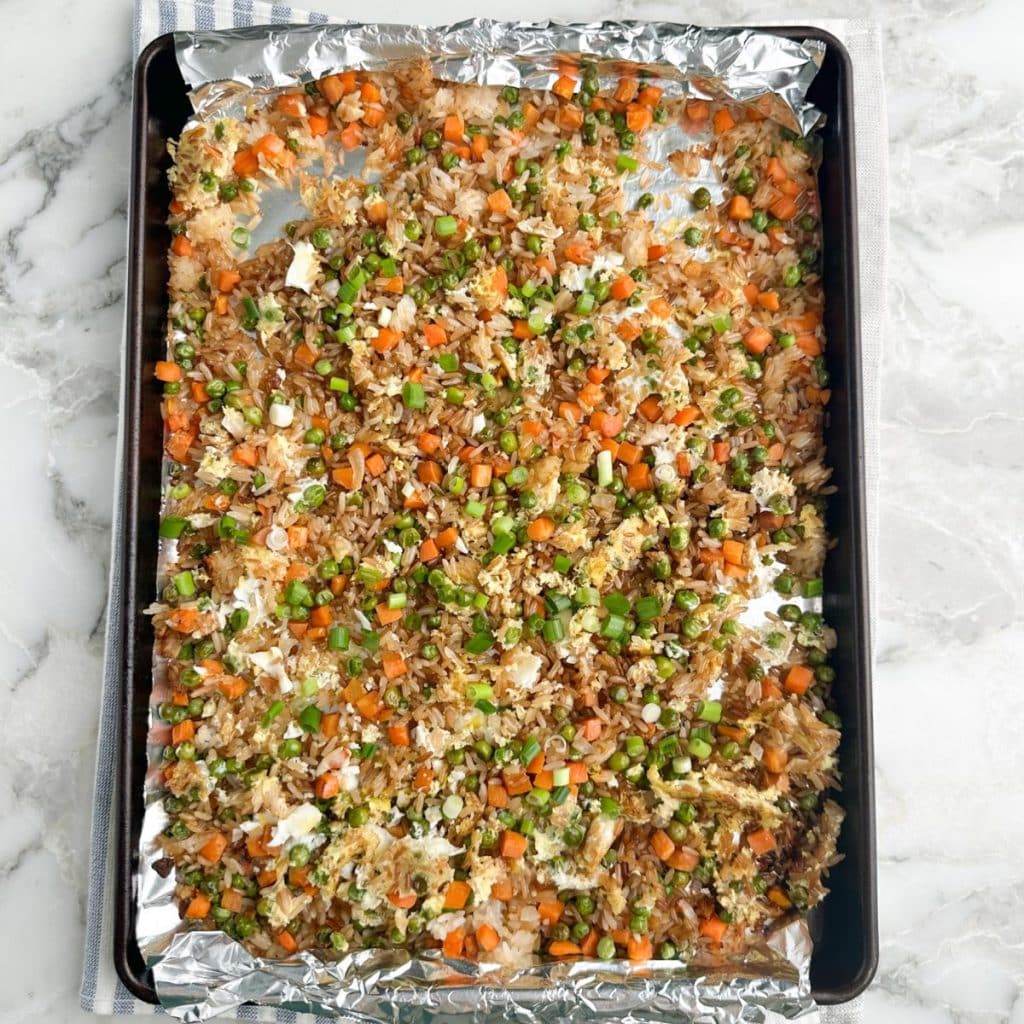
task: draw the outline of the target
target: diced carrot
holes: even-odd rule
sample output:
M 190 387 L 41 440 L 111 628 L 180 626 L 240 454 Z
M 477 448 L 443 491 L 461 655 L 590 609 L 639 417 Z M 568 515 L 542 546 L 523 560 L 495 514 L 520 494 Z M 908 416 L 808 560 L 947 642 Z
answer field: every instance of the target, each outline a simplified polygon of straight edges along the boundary
M 597 947 L 601 936 L 596 928 L 591 928 L 580 944 L 580 949 L 583 956 L 593 959 L 596 954 Z
M 394 679 L 403 675 L 408 671 L 407 666 L 403 659 L 399 655 L 392 653 L 388 653 L 382 656 L 382 665 L 388 679 Z
M 527 842 L 526 837 L 514 831 L 507 830 L 502 833 L 499 845 L 499 852 L 501 856 L 507 859 L 519 859 L 524 855 L 527 847 Z
M 669 866 L 678 871 L 691 871 L 699 864 L 700 858 L 699 854 L 694 850 L 688 847 L 678 847 L 666 861 Z
M 492 476 L 492 466 L 485 464 L 479 463 L 471 467 L 470 476 L 470 480 L 471 486 L 481 488 L 486 487 L 490 484 Z
M 654 832 L 651 837 L 650 843 L 652 851 L 662 860 L 667 860 L 675 850 L 675 843 L 664 831 L 659 829 Z
M 341 142 L 343 147 L 346 151 L 351 151 L 358 147 L 362 142 L 363 138 L 363 128 L 358 122 L 354 121 L 348 124 L 342 131 L 339 136 Z
M 319 80 L 317 86 L 321 94 L 332 106 L 338 103 L 345 94 L 340 76 L 338 75 L 329 75 Z
M 497 780 L 492 780 L 487 783 L 487 805 L 497 808 L 503 808 L 507 806 L 509 801 L 509 795 L 503 784 Z
M 401 609 L 390 609 L 385 601 L 376 606 L 376 614 L 381 625 L 388 625 L 401 619 L 404 613 Z
M 769 211 L 776 219 L 784 221 L 792 218 L 797 213 L 797 204 L 791 196 L 783 195 L 769 204 Z
M 611 297 L 619 301 L 624 301 L 630 297 L 636 289 L 637 285 L 636 281 L 628 274 L 623 274 L 612 285 L 610 291 Z
M 354 485 L 354 469 L 350 466 L 338 467 L 332 470 L 332 480 L 339 485 L 349 490 L 353 489 Z
M 233 162 L 233 169 L 240 177 L 247 178 L 251 177 L 258 173 L 259 169 L 259 163 L 258 156 L 252 148 L 238 150 Z
M 797 336 L 796 343 L 798 348 L 812 358 L 821 355 L 822 351 L 821 343 L 814 334 L 801 334 Z
M 780 300 L 777 292 L 773 291 L 764 291 L 757 294 L 757 302 L 761 307 L 773 312 L 778 311 L 780 307 Z
M 169 627 L 180 633 L 190 633 L 194 631 L 198 628 L 199 615 L 197 609 L 188 607 L 174 609 L 168 617 L 167 622 Z
M 229 309 L 228 297 L 223 294 L 219 294 L 214 297 L 214 313 L 221 316 L 226 315 Z
M 734 127 L 735 123 L 734 119 L 728 110 L 724 107 L 717 110 L 712 119 L 712 126 L 715 134 L 720 135 Z
M 582 419 L 583 412 L 580 406 L 573 402 L 563 401 L 559 403 L 558 410 L 560 416 L 567 421 L 574 424 L 579 424 Z
M 722 551 L 726 562 L 735 565 L 742 565 L 744 557 L 744 546 L 742 542 L 732 539 L 723 540 Z
M 618 83 L 614 95 L 616 101 L 624 104 L 632 102 L 636 97 L 638 90 L 638 84 L 636 78 L 622 77 Z
M 744 337 L 744 345 L 749 352 L 755 355 L 762 354 L 772 342 L 773 338 L 772 333 L 765 328 L 758 326 L 748 331 Z
M 549 944 L 548 951 L 550 955 L 557 957 L 575 955 L 579 955 L 581 952 L 580 946 L 568 940 L 555 940 Z
M 218 689 L 228 700 L 236 700 L 244 694 L 248 685 L 245 680 L 237 676 L 225 676 L 218 680 Z
M 635 962 L 650 960 L 653 956 L 653 947 L 652 940 L 647 936 L 638 936 L 631 933 L 626 944 L 628 959 Z
M 626 115 L 627 128 L 637 134 L 639 134 L 646 130 L 653 122 L 653 116 L 651 110 L 645 106 L 637 104 L 632 104 L 627 108 Z
M 574 79 L 567 75 L 561 75 L 551 87 L 551 91 L 563 99 L 569 100 L 573 97 L 576 87 L 576 83 Z
M 543 542 L 547 540 L 554 534 L 555 528 L 555 524 L 553 520 L 545 516 L 541 516 L 531 521 L 527 528 L 527 534 L 530 539 L 535 542 Z
M 610 438 L 621 432 L 623 428 L 623 420 L 621 415 L 609 413 L 598 410 L 593 413 L 590 419 L 590 425 L 604 437 Z
M 221 893 L 220 905 L 233 913 L 237 913 L 241 911 L 243 907 L 243 895 L 240 891 L 233 888 L 228 888 Z
M 686 477 L 690 475 L 691 469 L 689 457 L 686 453 L 682 452 L 676 454 L 676 463 L 677 471 L 681 476 Z
M 437 534 L 436 541 L 440 548 L 445 549 L 455 546 L 459 538 L 459 531 L 454 527 L 449 527 Z
M 610 370 L 606 368 L 598 366 L 590 366 L 585 374 L 590 382 L 596 384 L 602 384 L 607 379 L 610 374 Z
M 489 147 L 489 140 L 487 136 L 482 133 L 473 136 L 470 143 L 470 147 L 473 157 L 477 160 L 482 160 Z
M 748 197 L 741 195 L 734 195 L 730 200 L 727 211 L 729 216 L 735 220 L 750 220 L 753 215 L 753 209 Z
M 465 944 L 465 933 L 463 928 L 455 928 L 445 936 L 442 947 L 443 955 L 448 958 L 453 959 L 460 957 L 463 952 Z
M 237 464 L 251 468 L 255 467 L 258 462 L 258 451 L 253 445 L 247 444 L 239 444 L 233 449 L 231 459 Z
M 372 477 L 380 476 L 386 470 L 386 464 L 383 456 L 379 453 L 374 453 L 365 459 L 365 468 L 367 473 Z
M 641 491 L 653 490 L 653 484 L 651 471 L 649 466 L 641 462 L 630 466 L 627 472 L 627 485 L 634 490 Z
M 558 123 L 561 128 L 571 132 L 576 130 L 582 126 L 584 118 L 584 113 L 582 109 L 574 105 L 567 105 L 560 108 L 558 118 Z M 593 109 L 593 101 L 591 106 Z
M 382 353 L 390 350 L 396 347 L 401 339 L 401 335 L 398 332 L 384 326 L 373 339 L 371 343 L 375 351 Z
M 496 930 L 488 924 L 484 923 L 479 926 L 476 930 L 476 937 L 479 947 L 486 952 L 490 952 L 497 948 L 501 940 Z
M 404 279 L 399 275 L 392 277 L 378 279 L 383 291 L 390 294 L 403 294 L 404 290 Z
M 372 691 L 365 694 L 353 703 L 356 708 L 363 717 L 372 720 L 376 718 L 380 710 L 380 697 L 377 692 Z
M 767 161 L 766 168 L 766 172 L 769 178 L 775 183 L 779 183 L 787 180 L 788 176 L 782 163 L 778 157 L 773 156 Z
M 545 756 L 542 750 L 533 757 L 526 767 L 526 773 L 535 775 L 539 773 L 544 769 L 545 761 Z
M 176 199 L 172 199 L 168 206 L 169 212 L 173 215 L 179 215 L 185 211 L 185 207 L 183 203 Z
M 306 579 L 310 574 L 311 570 L 309 566 L 301 562 L 297 561 L 291 564 L 287 569 L 285 578 L 287 583 L 294 579 Z
M 489 194 L 487 200 L 488 206 L 491 212 L 505 215 L 511 210 L 512 206 L 511 200 L 505 189 L 501 188 Z
M 293 360 L 298 364 L 311 369 L 315 364 L 317 360 L 317 354 L 307 343 L 303 342 L 293 351 Z
M 731 453 L 731 447 L 728 441 L 722 441 L 720 442 L 714 442 L 712 447 L 713 451 L 713 456 L 716 463 L 722 464 L 728 461 Z
M 542 922 L 550 925 L 557 924 L 564 912 L 564 905 L 561 901 L 556 899 L 556 900 L 543 901 L 539 903 L 537 908 L 540 919 Z
M 579 389 L 578 395 L 580 402 L 587 406 L 594 407 L 602 401 L 604 396 L 603 390 L 599 385 L 589 382 Z
M 751 282 L 742 288 L 742 292 L 748 303 L 753 304 L 757 298 L 759 291 L 758 287 L 755 283 Z
M 461 910 L 466 906 L 471 890 L 469 885 L 465 881 L 456 880 L 449 883 L 445 893 L 444 904 L 444 910 Z
M 332 624 L 333 619 L 333 615 L 329 606 L 323 605 L 313 609 L 310 613 L 309 618 L 310 625 L 317 627 L 326 627 Z
M 286 151 L 286 145 L 284 139 L 280 136 L 274 133 L 267 133 L 257 140 L 252 149 L 257 156 L 261 156 L 268 160 L 273 161 Z
M 491 893 L 491 897 L 503 902 L 508 902 L 513 897 L 513 885 L 510 879 L 504 878 L 492 884 Z
M 797 333 L 812 332 L 821 322 L 821 317 L 819 312 L 812 310 L 800 315 L 787 318 L 785 322 L 786 329 L 792 332 Z
M 568 763 L 570 785 L 581 785 L 589 780 L 589 770 L 586 764 L 581 761 L 572 761 Z
M 648 422 L 657 422 L 661 418 L 663 410 L 660 402 L 657 397 L 652 395 L 645 399 L 638 407 L 640 412 Z
M 663 92 L 661 88 L 654 86 L 648 85 L 639 90 L 637 97 L 637 101 L 642 104 L 653 109 L 659 105 Z
M 298 949 L 298 943 L 292 934 L 285 929 L 276 934 L 276 940 L 281 947 L 288 953 L 295 953 Z
M 615 457 L 619 461 L 628 466 L 633 466 L 640 462 L 643 455 L 643 449 L 629 442 L 623 442 L 618 445 L 618 450 Z
M 318 799 L 326 800 L 331 798 L 340 792 L 340 781 L 337 774 L 333 772 L 327 772 L 317 778 L 315 785 L 315 794 Z
M 554 788 L 553 771 L 549 769 L 542 769 L 537 772 L 534 777 L 534 786 L 539 789 L 550 791 Z
M 699 408 L 695 405 L 691 405 L 677 411 L 672 418 L 672 424 L 679 426 L 687 426 L 700 418 L 701 413 Z
M 784 891 L 779 885 L 770 887 L 766 894 L 770 901 L 784 910 L 788 909 L 792 906 L 792 902 Z
M 588 718 L 581 723 L 578 730 L 578 734 L 583 740 L 592 741 L 598 739 L 601 735 L 603 727 L 602 721 L 597 718 Z
M 288 528 L 287 533 L 290 548 L 297 549 L 304 547 L 308 541 L 308 528 L 303 526 L 293 526 Z
M 529 792 L 533 788 L 533 784 L 525 772 L 517 772 L 511 773 L 507 772 L 503 774 L 503 780 L 505 788 L 510 796 L 522 795 Z
M 228 845 L 228 839 L 224 834 L 216 833 L 208 839 L 206 843 L 199 849 L 199 855 L 207 861 L 214 863 L 220 860 Z
M 440 484 L 443 478 L 443 473 L 441 467 L 435 462 L 431 460 L 422 460 L 417 467 L 417 476 L 421 483 L 428 485 Z
M 443 136 L 446 141 L 452 143 L 462 143 L 465 132 L 465 127 L 462 118 L 456 114 L 450 114 L 445 119 L 443 129 Z
M 360 92 L 360 96 L 363 101 L 369 103 L 376 103 L 381 101 L 381 92 L 378 86 L 374 82 L 366 81 L 361 85 Z
M 308 118 L 308 127 L 311 135 L 315 137 L 326 135 L 329 129 L 329 122 L 328 118 L 321 115 L 311 114 Z
M 692 122 L 701 123 L 707 120 L 710 116 L 710 106 L 708 102 L 704 100 L 690 100 L 685 105 L 685 114 Z
M 157 361 L 155 368 L 155 375 L 156 379 L 162 382 L 176 382 L 181 380 L 183 375 L 181 368 L 177 363 L 166 361 Z
M 422 432 L 417 439 L 417 443 L 420 450 L 426 454 L 433 454 L 440 448 L 442 438 L 439 435 L 428 432 Z
M 769 747 L 765 747 L 762 756 L 762 761 L 766 769 L 775 774 L 779 774 L 785 771 L 788 761 L 788 755 L 784 748 Z
M 427 538 L 421 544 L 419 550 L 419 556 L 421 561 L 428 562 L 436 560 L 440 556 L 440 551 L 436 542 L 431 538 Z
M 224 293 L 229 293 L 241 282 L 241 275 L 237 271 L 229 270 L 222 270 L 218 272 L 216 279 L 216 286 L 218 290 Z
M 394 906 L 399 909 L 409 909 L 413 907 L 417 901 L 417 897 L 415 893 L 403 894 L 396 888 L 387 893 L 387 900 Z
M 205 918 L 209 914 L 211 907 L 211 901 L 204 893 L 196 893 L 192 898 L 185 911 L 184 918 L 192 920 L 200 920 Z
M 380 106 L 368 106 L 364 111 L 362 118 L 362 122 L 366 127 L 373 128 L 379 127 L 383 122 L 385 118 L 385 111 Z M 372 206 L 368 211 L 369 214 L 373 208 Z M 381 223 L 384 221 L 376 221 L 375 222 Z M 384 204 L 374 204 L 375 206 Z M 375 219 L 371 216 L 371 220 Z
M 718 917 L 714 916 L 709 918 L 702 919 L 699 924 L 699 933 L 716 944 L 721 944 L 727 930 L 727 924 Z
M 747 844 L 756 856 L 763 856 L 773 851 L 778 847 L 774 835 L 767 828 L 763 828 L 748 834 L 746 838 Z
M 261 858 L 269 856 L 270 852 L 268 843 L 269 833 L 266 831 L 258 833 L 252 833 L 248 834 L 245 840 L 246 851 L 249 857 L 253 859 Z
M 656 317 L 663 320 L 667 320 L 671 318 L 672 314 L 672 307 L 667 300 L 659 296 L 654 299 L 649 303 L 648 307 L 651 313 Z
M 391 723 L 387 728 L 388 739 L 393 745 L 405 747 L 411 745 L 411 738 L 409 726 L 407 722 Z
M 795 665 L 790 667 L 783 683 L 784 688 L 787 692 L 800 695 L 804 694 L 814 681 L 814 671 L 805 665 Z
M 593 259 L 593 249 L 589 242 L 581 242 L 568 245 L 565 250 L 565 258 L 569 261 L 578 265 L 589 265 Z

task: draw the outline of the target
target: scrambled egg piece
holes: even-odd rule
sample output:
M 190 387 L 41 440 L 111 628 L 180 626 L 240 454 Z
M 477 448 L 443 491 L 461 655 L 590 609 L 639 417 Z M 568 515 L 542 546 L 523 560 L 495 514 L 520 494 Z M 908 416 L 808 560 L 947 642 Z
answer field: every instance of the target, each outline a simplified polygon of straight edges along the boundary
M 641 555 L 645 541 L 656 536 L 658 528 L 653 524 L 637 517 L 624 520 L 608 535 L 607 539 L 598 545 L 584 563 L 585 570 L 592 584 L 600 589 L 610 579 L 622 572 L 633 568 Z

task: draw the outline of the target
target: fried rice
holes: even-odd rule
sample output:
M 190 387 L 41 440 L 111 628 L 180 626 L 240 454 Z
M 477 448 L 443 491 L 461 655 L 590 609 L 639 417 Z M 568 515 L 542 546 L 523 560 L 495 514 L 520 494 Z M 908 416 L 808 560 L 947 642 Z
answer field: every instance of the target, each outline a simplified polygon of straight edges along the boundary
M 815 140 L 799 138 L 752 110 L 725 103 L 666 98 L 652 81 L 627 77 L 605 89 L 586 66 L 537 91 L 442 83 L 425 62 L 393 74 L 340 73 L 249 107 L 244 117 L 193 122 L 173 145 L 168 353 L 155 372 L 163 387 L 166 461 L 161 590 L 152 610 L 158 668 L 154 697 L 167 825 L 160 842 L 184 920 L 225 931 L 262 956 L 386 947 L 516 966 L 554 957 L 670 958 L 734 952 L 821 899 L 842 816 L 832 799 L 840 722 L 828 705 L 834 635 L 811 605 L 821 595 L 828 477 L 821 429 L 830 395 L 824 359 Z M 307 214 L 252 251 L 263 196 L 278 188 L 297 189 Z M 661 165 L 648 157 L 648 139 L 679 125 L 693 140 Z M 665 217 L 663 195 L 636 194 L 635 182 L 656 179 L 690 201 L 684 219 Z M 710 160 L 725 190 L 720 203 L 695 177 Z

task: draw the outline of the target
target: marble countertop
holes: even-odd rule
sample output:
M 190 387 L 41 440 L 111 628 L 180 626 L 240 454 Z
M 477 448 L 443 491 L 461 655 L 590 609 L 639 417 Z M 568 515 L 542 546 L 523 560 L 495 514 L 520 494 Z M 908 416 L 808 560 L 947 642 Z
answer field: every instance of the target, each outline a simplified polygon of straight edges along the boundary
M 1024 689 L 1015 673 L 1024 642 L 1024 539 L 1017 514 L 1024 505 L 1024 421 L 1019 396 L 1024 367 L 1019 325 L 1018 254 L 1024 246 L 1024 85 L 1018 48 L 1024 9 L 1016 0 L 886 0 L 771 3 L 699 0 L 685 9 L 661 0 L 521 2 L 487 9 L 494 16 L 675 18 L 722 24 L 869 15 L 883 23 L 891 180 L 891 273 L 883 368 L 875 696 L 882 963 L 863 1010 L 870 1024 L 1024 1024 L 1024 756 L 1012 722 L 1024 719 Z M 4 3 L 4 89 L 0 94 L 0 451 L 12 489 L 0 534 L 0 815 L 0 1022 L 88 1020 L 76 1005 L 84 930 L 88 829 L 101 669 L 125 259 L 130 85 L 130 7 L 127 0 Z M 415 21 L 424 10 L 412 0 L 385 0 L 374 11 L 382 21 Z M 439 22 L 480 13 L 468 0 L 442 0 L 429 16 Z M 318 5 L 344 13 L 341 0 Z

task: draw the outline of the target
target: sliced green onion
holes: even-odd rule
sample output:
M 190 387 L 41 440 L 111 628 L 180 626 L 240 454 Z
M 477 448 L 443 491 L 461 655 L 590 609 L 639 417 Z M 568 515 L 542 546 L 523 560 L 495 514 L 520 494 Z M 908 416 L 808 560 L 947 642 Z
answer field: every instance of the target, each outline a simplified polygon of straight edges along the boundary
M 178 594 L 184 597 L 189 597 L 195 594 L 196 588 L 193 576 L 191 571 L 186 570 L 176 574 L 173 578 L 173 583 Z
M 608 450 L 601 450 L 597 455 L 597 481 L 599 486 L 606 487 L 612 483 L 613 477 L 613 462 L 612 453 Z
M 453 216 L 441 216 L 436 219 L 434 223 L 434 230 L 437 237 L 442 238 L 450 237 L 456 233 L 458 229 L 458 224 L 457 219 Z

